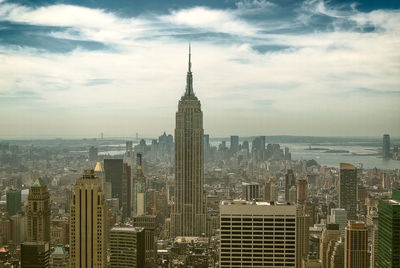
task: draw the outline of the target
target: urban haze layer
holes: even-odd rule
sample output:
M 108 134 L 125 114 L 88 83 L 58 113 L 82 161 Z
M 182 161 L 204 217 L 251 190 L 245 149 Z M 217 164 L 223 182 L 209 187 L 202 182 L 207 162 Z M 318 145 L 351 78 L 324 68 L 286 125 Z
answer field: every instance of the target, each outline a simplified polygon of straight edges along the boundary
M 300 268 L 400 268 L 400 166 L 399 53 L 400 5 L 392 1 L 365 1 L 361 3 L 316 0 L 288 1 L 245 0 L 205 1 L 199 6 L 191 1 L 59 1 L 0 1 L 0 187 L 0 268 L 107 268 L 133 267 L 204 268 L 253 267 Z M 180 60 L 183 44 L 192 39 L 198 48 L 196 76 L 192 72 L 192 56 L 190 43 L 187 62 Z M 176 74 L 184 71 L 183 64 L 187 64 L 186 80 L 175 81 Z M 121 137 L 119 133 L 130 133 L 136 128 L 135 135 Z M 175 115 L 174 124 L 165 119 Z
M 392 141 L 387 133 L 381 141 L 371 138 L 329 138 L 280 136 L 270 137 L 262 136 L 242 138 L 234 135 L 227 139 L 210 138 L 209 134 L 204 134 L 201 104 L 193 89 L 193 75 L 191 69 L 191 54 L 189 45 L 189 58 L 185 92 L 178 102 L 174 135 L 164 133 L 156 139 L 139 139 L 127 140 L 99 138 L 76 140 L 20 140 L 0 141 L 1 189 L 2 193 L 0 227 L 0 259 L 2 267 L 284 267 L 400 267 L 400 169 L 399 140 Z M 298 149 L 293 158 L 289 143 Z M 337 159 L 334 165 L 321 164 Z M 363 159 L 367 159 L 368 167 L 364 166 Z M 345 158 L 349 163 L 339 162 Z

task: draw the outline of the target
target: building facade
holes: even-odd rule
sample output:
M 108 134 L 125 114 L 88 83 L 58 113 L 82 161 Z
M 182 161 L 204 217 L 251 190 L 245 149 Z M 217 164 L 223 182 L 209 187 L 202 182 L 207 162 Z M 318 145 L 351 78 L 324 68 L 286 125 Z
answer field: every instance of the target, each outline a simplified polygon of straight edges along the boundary
M 292 186 L 296 186 L 296 179 L 294 173 L 292 169 L 288 169 L 285 175 L 285 200 L 287 201 L 291 200 L 290 199 L 289 191 Z
M 134 177 L 133 184 L 133 190 L 132 194 L 133 200 L 133 216 L 144 215 L 146 214 L 146 178 L 144 175 L 142 167 L 142 155 L 141 153 L 137 153 L 136 162 L 136 173 Z
M 361 222 L 349 222 L 345 232 L 346 233 L 345 238 L 345 259 L 344 257 L 345 268 L 369 268 L 368 241 L 368 232 L 365 224 Z
M 350 164 L 344 163 L 340 163 L 339 191 L 339 207 L 344 209 L 347 211 L 347 215 L 349 220 L 356 220 L 357 214 L 357 171 L 356 167 Z
M 377 262 L 376 267 L 381 268 L 385 267 L 389 268 L 400 267 L 400 190 L 393 190 L 392 199 L 388 200 L 379 200 L 378 209 L 378 247 Z
M 133 222 L 133 227 L 138 227 L 143 228 L 145 243 L 144 245 L 145 249 L 144 253 L 145 255 L 145 263 L 155 263 L 156 259 L 156 238 L 155 233 L 157 225 L 156 222 L 156 216 L 152 215 L 141 215 L 132 218 Z
M 242 183 L 242 199 L 249 201 L 252 201 L 253 199 L 258 200 L 260 196 L 260 185 L 257 183 Z
M 185 94 L 181 98 L 178 105 L 178 110 L 176 114 L 175 142 L 174 181 L 174 202 L 171 214 L 171 234 L 173 237 L 180 236 L 201 236 L 206 234 L 206 216 L 204 186 L 204 140 L 203 115 L 200 102 L 193 92 L 193 85 L 191 68 L 190 51 L 189 49 L 189 65 L 187 75 L 187 81 Z
M 11 216 L 16 215 L 21 209 L 21 190 L 17 189 L 11 189 L 6 191 L 6 201 L 7 211 L 10 217 Z
M 384 159 L 389 159 L 390 157 L 390 135 L 388 134 L 384 134 L 383 137 L 383 151 L 382 149 L 383 154 L 384 155 L 382 155 Z
M 25 242 L 21 244 L 21 267 L 26 268 L 50 268 L 50 249 L 49 242 Z
M 123 159 L 104 159 L 104 164 L 105 178 L 106 182 L 107 182 L 111 184 L 111 197 L 114 198 L 118 198 L 119 200 L 119 205 L 121 208 L 122 204 L 123 174 Z
M 69 267 L 95 267 L 100 268 L 107 267 L 107 240 L 108 236 L 107 217 L 107 209 L 101 182 L 100 178 L 96 177 L 93 170 L 86 170 L 81 178 L 78 179 L 73 189 L 72 198 L 70 206 L 70 211 L 69 226 L 70 230 L 69 235 L 70 250 L 69 255 Z
M 220 252 L 220 268 L 229 267 L 296 267 L 296 206 L 277 203 L 246 201 L 221 201 L 220 206 L 220 233 L 221 237 Z
M 140 268 L 145 267 L 145 252 L 144 247 L 145 241 L 144 229 L 136 227 L 113 227 L 110 232 L 110 268 Z
M 42 241 L 50 242 L 50 219 L 51 213 L 50 200 L 50 196 L 47 187 L 41 178 L 38 178 L 32 185 L 29 190 L 28 200 L 28 204 L 26 209 L 27 231 L 27 241 L 31 242 Z

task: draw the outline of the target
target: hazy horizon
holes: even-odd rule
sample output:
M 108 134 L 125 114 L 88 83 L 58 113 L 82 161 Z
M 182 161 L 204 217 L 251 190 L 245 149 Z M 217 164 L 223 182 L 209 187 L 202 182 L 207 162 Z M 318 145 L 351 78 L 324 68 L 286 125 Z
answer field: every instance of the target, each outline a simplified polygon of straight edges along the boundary
M 137 132 L 143 137 L 159 137 L 164 131 L 173 135 L 175 126 L 175 112 L 185 87 L 188 55 L 188 42 L 192 43 L 192 67 L 195 93 L 201 102 L 204 116 L 204 129 L 214 137 L 272 135 L 327 137 L 380 137 L 386 133 L 400 138 L 400 3 L 393 1 L 366 1 L 362 3 L 340 0 L 268 1 L 264 0 L 220 1 L 173 1 L 74 1 L 70 0 L 12 1 L 0 0 L 0 131 L 0 139 L 24 137 L 62 137 L 99 138 L 102 131 L 105 137 L 134 137 Z

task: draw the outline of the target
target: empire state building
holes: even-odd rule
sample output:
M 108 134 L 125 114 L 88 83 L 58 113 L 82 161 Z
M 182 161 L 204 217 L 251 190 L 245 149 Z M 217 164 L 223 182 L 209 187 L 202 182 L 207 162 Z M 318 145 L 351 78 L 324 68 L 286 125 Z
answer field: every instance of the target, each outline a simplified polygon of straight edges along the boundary
M 175 143 L 175 152 L 174 171 L 175 175 L 174 182 L 174 202 L 171 215 L 171 234 L 173 237 L 180 236 L 203 236 L 206 232 L 206 218 L 204 190 L 204 144 L 203 116 L 200 102 L 193 92 L 193 84 L 191 68 L 191 54 L 189 45 L 189 60 L 185 94 L 181 97 L 176 114 Z

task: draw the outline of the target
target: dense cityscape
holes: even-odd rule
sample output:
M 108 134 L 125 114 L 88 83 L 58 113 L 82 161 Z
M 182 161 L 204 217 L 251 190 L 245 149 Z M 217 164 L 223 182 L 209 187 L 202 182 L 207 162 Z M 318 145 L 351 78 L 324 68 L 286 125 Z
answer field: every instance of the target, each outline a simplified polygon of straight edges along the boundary
M 232 136 L 228 139 L 211 137 L 203 130 L 203 114 L 200 103 L 194 92 L 189 51 L 189 59 L 185 92 L 179 101 L 174 135 L 164 133 L 156 139 L 120 139 L 95 138 L 85 139 L 1 140 L 0 145 L 0 184 L 1 190 L 0 247 L 0 267 L 296 267 L 301 268 L 400 267 L 400 174 L 399 139 L 390 140 L 389 134 L 384 134 L 382 142 L 375 142 L 375 150 L 368 153 L 379 163 L 390 163 L 397 168 L 363 167 L 362 163 L 349 163 L 339 162 L 334 166 L 320 165 L 316 159 L 293 159 L 290 147 L 268 142 L 269 136 L 246 137 Z M 324 143 L 305 141 L 310 144 L 302 150 L 339 156 L 352 153 L 346 150 L 325 148 Z M 368 143 L 361 139 L 360 144 Z

